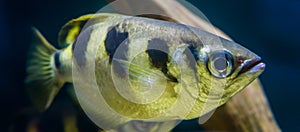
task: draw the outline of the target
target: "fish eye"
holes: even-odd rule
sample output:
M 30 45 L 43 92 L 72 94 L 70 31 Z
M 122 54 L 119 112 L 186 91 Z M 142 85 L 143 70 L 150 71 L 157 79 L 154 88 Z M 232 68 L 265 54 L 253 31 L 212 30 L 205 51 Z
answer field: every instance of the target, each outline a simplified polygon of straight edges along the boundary
M 210 56 L 208 62 L 208 68 L 211 74 L 216 77 L 219 78 L 224 78 L 231 74 L 233 65 L 233 58 L 231 54 L 227 51 L 223 50 L 218 50 L 220 51 L 214 51 Z

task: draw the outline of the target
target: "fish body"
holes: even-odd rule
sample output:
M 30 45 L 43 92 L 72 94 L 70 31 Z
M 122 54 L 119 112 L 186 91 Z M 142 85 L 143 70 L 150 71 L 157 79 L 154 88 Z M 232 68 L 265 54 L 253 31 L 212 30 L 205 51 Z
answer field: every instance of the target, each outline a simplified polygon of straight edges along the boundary
M 266 64 L 261 62 L 260 57 L 238 44 L 196 28 L 181 24 L 153 19 L 115 14 L 104 14 L 99 14 L 82 16 L 67 23 L 59 33 L 59 45 L 66 47 L 59 50 L 50 45 L 37 29 L 33 29 L 34 35 L 34 45 L 29 58 L 27 70 L 28 76 L 26 82 L 29 94 L 39 109 L 43 110 L 48 108 L 64 83 L 69 82 L 82 92 L 77 93 L 80 102 L 83 107 L 88 107 L 88 111 L 100 121 L 104 122 L 105 126 L 109 129 L 133 120 L 150 121 L 182 120 L 196 118 L 204 115 L 225 103 L 233 96 L 244 88 L 262 73 Z

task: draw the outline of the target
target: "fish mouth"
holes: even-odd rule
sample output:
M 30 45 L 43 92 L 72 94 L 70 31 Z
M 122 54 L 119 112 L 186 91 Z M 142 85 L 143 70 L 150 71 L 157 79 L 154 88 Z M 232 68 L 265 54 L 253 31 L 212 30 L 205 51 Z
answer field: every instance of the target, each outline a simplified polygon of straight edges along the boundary
M 241 67 L 241 69 L 238 74 L 249 73 L 249 74 L 254 73 L 260 72 L 264 71 L 265 67 L 265 65 L 261 60 L 260 58 L 257 58 L 249 60 L 244 61 L 244 62 Z

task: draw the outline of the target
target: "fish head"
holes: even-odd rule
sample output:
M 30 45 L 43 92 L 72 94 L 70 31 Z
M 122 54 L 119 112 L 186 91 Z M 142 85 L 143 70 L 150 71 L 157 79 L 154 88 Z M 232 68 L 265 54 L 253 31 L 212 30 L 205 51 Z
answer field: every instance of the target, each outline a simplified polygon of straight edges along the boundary
M 189 47 L 191 56 L 196 60 L 196 76 L 198 84 L 197 88 L 199 89 L 198 93 L 198 97 L 196 103 L 191 111 L 190 116 L 197 113 L 199 114 L 199 110 L 203 113 L 202 115 L 211 111 L 225 103 L 232 97 L 242 90 L 254 80 L 263 72 L 265 68 L 265 64 L 261 60 L 259 56 L 237 43 L 220 37 L 212 34 L 200 31 L 202 32 L 194 32 L 198 39 L 196 46 L 192 46 L 190 49 Z
M 169 46 L 169 51 L 168 53 L 170 60 L 167 64 L 168 68 L 167 77 L 172 77 L 176 78 L 176 82 L 175 93 L 178 93 L 178 98 L 182 97 L 182 104 L 180 105 L 185 112 L 178 117 L 178 119 L 189 119 L 205 115 L 228 101 L 232 97 L 242 90 L 259 76 L 264 71 L 265 65 L 259 56 L 235 42 L 225 39 L 213 34 L 197 29 L 182 26 L 175 31 L 168 31 L 171 33 L 159 34 L 164 36 L 162 38 Z M 170 82 L 175 79 L 169 78 Z M 177 28 L 170 28 L 175 30 Z

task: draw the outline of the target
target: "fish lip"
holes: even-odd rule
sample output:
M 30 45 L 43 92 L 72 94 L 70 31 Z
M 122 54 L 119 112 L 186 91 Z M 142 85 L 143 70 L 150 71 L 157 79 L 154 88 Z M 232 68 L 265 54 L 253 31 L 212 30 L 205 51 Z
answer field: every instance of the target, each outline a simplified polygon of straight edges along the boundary
M 261 58 L 255 58 L 253 59 L 244 61 L 244 62 L 241 67 L 241 69 L 238 74 L 241 75 L 239 74 L 248 73 L 255 73 L 259 71 L 264 71 L 265 67 L 265 65 L 261 60 Z

